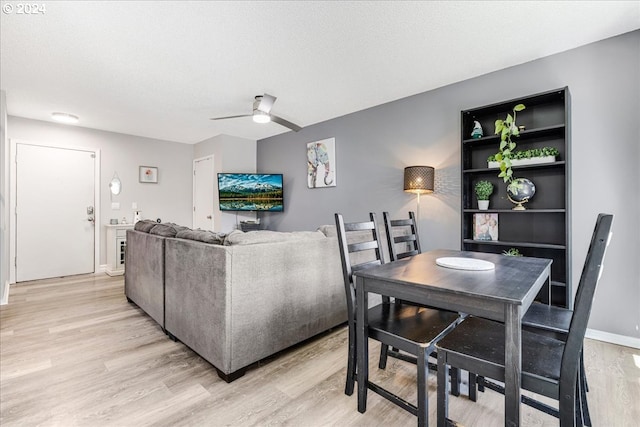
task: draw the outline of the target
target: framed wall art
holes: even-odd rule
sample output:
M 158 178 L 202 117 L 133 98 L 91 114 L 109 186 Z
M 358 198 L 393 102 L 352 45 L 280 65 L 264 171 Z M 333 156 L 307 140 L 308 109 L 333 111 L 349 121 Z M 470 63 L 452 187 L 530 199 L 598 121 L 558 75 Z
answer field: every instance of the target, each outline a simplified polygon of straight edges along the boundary
M 313 188 L 336 187 L 335 143 L 335 137 L 314 142 L 307 143 L 308 188 Z
M 139 166 L 139 183 L 158 183 L 158 168 L 150 166 Z

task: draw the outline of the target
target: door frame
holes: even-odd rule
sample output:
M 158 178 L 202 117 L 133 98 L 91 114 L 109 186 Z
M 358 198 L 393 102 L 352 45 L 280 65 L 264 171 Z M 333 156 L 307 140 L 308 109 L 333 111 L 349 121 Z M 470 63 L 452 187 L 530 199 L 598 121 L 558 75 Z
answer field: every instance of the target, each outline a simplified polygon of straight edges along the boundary
M 44 143 L 11 138 L 10 141 L 10 214 L 9 218 L 10 242 L 10 267 L 9 284 L 16 284 L 16 264 L 15 260 L 17 249 L 16 222 L 17 224 L 16 207 L 17 183 L 16 156 L 18 144 L 37 146 L 52 148 L 85 151 L 95 154 L 94 173 L 94 209 L 95 213 L 94 234 L 94 269 L 93 274 L 97 273 L 100 267 L 100 238 L 101 220 L 100 215 L 101 211 L 100 206 L 100 202 L 101 196 L 100 191 L 101 149 L 60 144 L 54 142 L 50 143 Z
M 193 160 L 193 164 L 192 169 L 193 169 L 192 180 L 192 199 L 193 203 L 192 210 L 192 228 L 195 224 L 196 220 L 195 208 L 196 196 L 196 181 L 193 177 L 195 176 L 196 168 L 196 163 L 200 161 L 205 160 L 210 158 L 213 164 L 213 175 L 211 179 L 215 179 L 216 174 L 215 155 L 211 154 Z M 213 217 L 212 221 L 215 228 L 218 221 L 216 218 L 216 213 L 212 212 Z M 215 207 L 215 191 L 213 196 L 212 194 L 212 207 Z M 214 185 L 216 181 L 214 180 Z

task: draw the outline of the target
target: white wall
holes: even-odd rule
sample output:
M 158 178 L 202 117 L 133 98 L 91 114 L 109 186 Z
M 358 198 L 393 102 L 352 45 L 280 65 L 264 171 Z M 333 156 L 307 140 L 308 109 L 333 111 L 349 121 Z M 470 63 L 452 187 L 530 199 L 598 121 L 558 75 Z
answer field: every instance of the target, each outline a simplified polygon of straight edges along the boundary
M 210 155 L 214 155 L 214 166 L 216 174 L 224 172 L 229 173 L 252 173 L 256 171 L 256 141 L 242 138 L 225 135 L 221 135 L 202 141 L 194 146 L 194 159 L 201 158 Z M 217 181 L 214 186 L 214 225 L 215 231 L 225 232 L 229 232 L 236 228 L 239 221 L 252 220 L 256 219 L 256 214 L 252 212 L 242 213 L 235 213 L 221 212 L 218 208 L 218 204 Z
M 6 304 L 8 295 L 10 249 L 9 242 L 9 181 L 8 177 L 9 165 L 9 143 L 6 130 L 7 121 L 6 95 L 5 91 L 0 91 L 0 164 L 1 168 L 0 177 L 0 304 Z
M 184 144 L 66 125 L 8 116 L 8 138 L 41 144 L 52 144 L 56 146 L 83 147 L 101 150 L 100 201 L 101 210 L 97 218 L 96 226 L 100 227 L 100 265 L 106 264 L 106 244 L 104 224 L 108 224 L 110 218 L 117 218 L 120 222 L 124 216 L 130 223 L 133 219 L 132 203 L 135 201 L 144 218 L 161 218 L 163 222 L 173 222 L 191 227 L 192 221 L 192 172 L 193 146 Z M 138 182 L 138 169 L 141 165 L 159 167 L 158 184 L 143 184 Z M 116 172 L 122 183 L 122 192 L 116 196 L 111 196 L 108 185 Z M 120 203 L 120 210 L 111 210 L 111 201 Z M 4 170 L 2 175 L 10 176 Z

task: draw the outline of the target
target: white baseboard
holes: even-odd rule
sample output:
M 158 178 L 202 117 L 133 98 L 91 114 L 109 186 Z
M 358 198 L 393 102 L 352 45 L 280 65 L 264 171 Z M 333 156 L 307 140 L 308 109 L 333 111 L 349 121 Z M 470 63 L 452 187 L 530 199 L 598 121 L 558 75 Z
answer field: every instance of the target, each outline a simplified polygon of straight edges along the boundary
M 97 271 L 96 270 L 96 274 L 105 273 L 107 269 L 107 265 L 105 263 L 104 265 L 100 265 Z
M 8 281 L 6 281 L 4 285 L 4 292 L 0 300 L 0 305 L 4 305 L 8 304 L 9 290 L 10 285 Z
M 592 329 L 587 329 L 584 337 L 596 340 L 610 343 L 633 348 L 640 349 L 640 338 L 635 338 Z

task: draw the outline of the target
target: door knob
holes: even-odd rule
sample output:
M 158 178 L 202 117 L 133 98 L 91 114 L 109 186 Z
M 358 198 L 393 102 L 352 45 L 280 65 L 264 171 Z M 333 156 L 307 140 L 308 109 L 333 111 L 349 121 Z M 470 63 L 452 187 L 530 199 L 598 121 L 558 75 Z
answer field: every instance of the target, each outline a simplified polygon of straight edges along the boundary
M 213 216 L 209 215 L 205 218 L 210 219 L 212 219 L 212 217 Z

